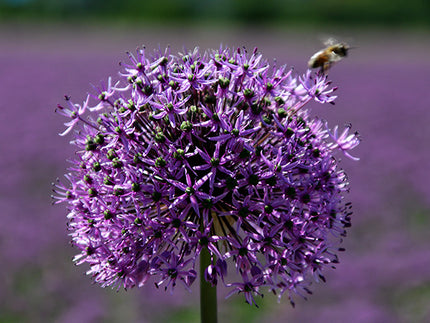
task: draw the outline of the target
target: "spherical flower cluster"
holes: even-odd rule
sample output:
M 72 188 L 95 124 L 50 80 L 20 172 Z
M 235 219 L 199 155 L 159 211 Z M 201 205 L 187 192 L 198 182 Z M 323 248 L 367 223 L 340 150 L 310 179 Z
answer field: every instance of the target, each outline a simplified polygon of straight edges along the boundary
M 293 77 L 286 67 L 270 67 L 258 52 L 248 53 L 244 50 L 221 49 L 201 54 L 198 49 L 174 57 L 167 49 L 148 56 L 144 49 L 139 49 L 136 56 L 129 54 L 131 63 L 125 64 L 118 83 L 112 84 L 111 80 L 81 105 L 72 103 L 67 96 L 65 106 L 59 105 L 57 111 L 68 118 L 66 133 L 72 131 L 77 153 L 64 182 L 56 183 L 56 201 L 69 204 L 68 224 L 73 244 L 80 252 L 73 260 L 78 264 L 89 263 L 89 273 L 102 286 L 114 285 L 129 288 L 145 284 L 150 277 L 157 285 L 172 289 L 180 281 L 188 288 L 196 278 L 197 259 L 204 248 L 210 252 L 211 264 L 205 269 L 205 279 L 214 285 L 221 283 L 231 289 L 230 294 L 244 293 L 247 303 L 253 303 L 262 286 L 279 295 L 305 294 L 312 278 L 325 280 L 321 270 L 338 262 L 339 243 L 350 223 L 350 206 L 342 199 L 349 185 L 333 154 L 340 150 L 353 159 L 347 152 L 359 143 L 357 135 L 330 130 L 325 122 L 311 118 L 304 106 L 312 100 L 322 103 L 332 103 L 335 97 L 326 76 L 308 72 L 301 77 Z

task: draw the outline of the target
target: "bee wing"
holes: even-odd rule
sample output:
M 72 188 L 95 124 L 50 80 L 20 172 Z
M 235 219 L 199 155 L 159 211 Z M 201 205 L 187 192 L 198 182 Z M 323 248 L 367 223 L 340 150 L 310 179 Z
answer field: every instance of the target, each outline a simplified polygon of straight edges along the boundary
M 324 37 L 322 40 L 323 44 L 328 47 L 331 46 L 335 45 L 336 44 L 340 42 L 335 38 L 330 36 L 331 37 Z
M 329 61 L 332 63 L 340 61 L 342 58 L 343 57 L 339 55 L 332 51 L 331 51 L 329 55 Z

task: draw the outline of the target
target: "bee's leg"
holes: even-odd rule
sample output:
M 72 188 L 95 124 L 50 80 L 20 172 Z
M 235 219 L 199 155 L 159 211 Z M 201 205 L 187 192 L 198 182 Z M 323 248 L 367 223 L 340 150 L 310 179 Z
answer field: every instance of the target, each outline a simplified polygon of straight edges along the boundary
M 323 64 L 321 68 L 321 72 L 324 74 L 328 74 L 327 73 L 330 68 L 332 64 L 329 62 L 327 62 Z

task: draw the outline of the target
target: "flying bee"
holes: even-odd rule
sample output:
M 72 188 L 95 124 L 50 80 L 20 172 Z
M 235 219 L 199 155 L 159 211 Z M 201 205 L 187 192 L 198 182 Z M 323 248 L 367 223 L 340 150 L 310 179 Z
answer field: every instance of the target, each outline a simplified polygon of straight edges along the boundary
M 326 73 L 334 63 L 340 61 L 343 57 L 347 56 L 348 51 L 351 47 L 345 43 L 337 43 L 334 39 L 330 38 L 324 43 L 327 47 L 313 54 L 308 62 L 308 68 L 320 68 L 321 73 Z

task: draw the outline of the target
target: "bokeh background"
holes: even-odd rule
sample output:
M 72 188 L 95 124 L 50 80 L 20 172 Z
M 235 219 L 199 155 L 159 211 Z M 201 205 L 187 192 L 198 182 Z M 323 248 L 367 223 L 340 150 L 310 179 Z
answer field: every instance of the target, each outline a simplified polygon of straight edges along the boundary
M 347 198 L 354 206 L 353 221 L 337 269 L 326 272 L 327 283 L 313 284 L 314 294 L 307 301 L 297 298 L 294 310 L 285 298 L 279 303 L 270 295 L 259 301 L 259 309 L 248 306 L 240 295 L 224 300 L 225 290 L 219 289 L 219 322 L 376 322 L 430 322 L 430 148 L 430 2 L 426 0 L 350 0 L 290 0 L 286 1 L 204 0 L 123 1 L 99 0 L 0 0 L 0 317 L 0 322 L 199 322 L 197 285 L 191 293 L 178 288 L 173 295 L 150 286 L 125 292 L 99 288 L 85 274 L 85 266 L 75 267 L 71 261 L 74 251 L 67 236 L 65 206 L 51 206 L 51 182 L 64 173 L 73 151 L 66 138 L 58 136 L 64 120 L 54 112 L 57 103 L 61 103 L 64 95 L 71 95 L 74 101 L 83 101 L 92 84 L 98 84 L 119 72 L 118 62 L 127 60 L 126 52 L 144 44 L 149 49 L 170 46 L 173 53 L 198 46 L 203 50 L 221 46 L 257 48 L 268 59 L 294 67 L 297 74 L 305 72 L 307 59 L 321 47 L 320 38 L 330 34 L 355 46 L 347 58 L 332 68 L 330 78 L 338 88 L 336 106 L 312 105 L 312 114 L 328 120 L 331 126 L 352 123 L 353 130 L 358 130 L 363 140 L 354 153 L 362 159 L 356 163 L 340 156 L 351 183 L 351 191 Z

